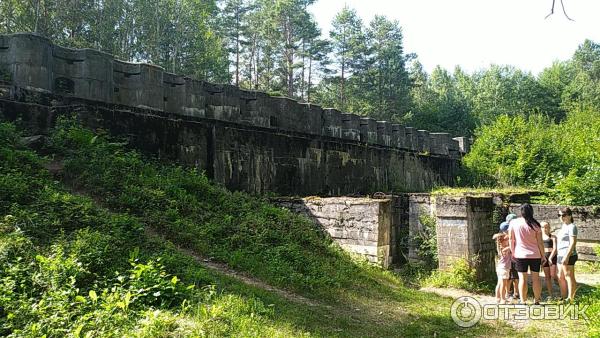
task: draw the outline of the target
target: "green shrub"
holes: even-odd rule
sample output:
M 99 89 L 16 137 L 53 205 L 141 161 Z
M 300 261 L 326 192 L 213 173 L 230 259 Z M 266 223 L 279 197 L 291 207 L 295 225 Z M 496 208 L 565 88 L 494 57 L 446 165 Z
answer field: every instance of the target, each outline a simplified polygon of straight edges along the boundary
M 463 258 L 454 261 L 447 270 L 435 270 L 430 276 L 423 280 L 422 285 L 444 288 L 450 287 L 472 291 L 480 291 L 485 288 L 477 279 L 477 274 L 473 263 L 477 259 L 472 257 L 471 261 Z
M 192 288 L 184 284 L 175 276 L 168 274 L 159 262 L 153 261 L 142 263 L 132 261 L 130 269 L 112 277 L 96 275 L 96 279 L 90 279 L 90 268 L 78 260 L 79 251 L 72 251 L 68 248 L 77 248 L 80 244 L 77 239 L 70 246 L 64 246 L 61 241 L 51 246 L 46 254 L 41 253 L 19 230 L 6 231 L 15 227 L 15 217 L 5 217 L 0 226 L 4 230 L 0 235 L 0 261 L 3 277 L 0 281 L 0 297 L 4 314 L 0 316 L 0 332 L 22 336 L 62 336 L 89 333 L 93 335 L 122 336 L 127 328 L 132 326 L 141 315 L 141 311 L 153 306 L 167 308 L 180 305 L 184 299 L 193 300 Z
M 475 142 L 470 152 L 465 157 L 463 162 L 473 175 L 472 179 L 481 184 L 499 184 L 503 186 L 524 185 L 535 185 L 544 183 L 551 179 L 547 174 L 555 172 L 560 166 L 558 149 L 549 146 L 552 142 L 552 133 L 547 131 L 551 128 L 551 120 L 538 115 L 533 115 L 528 118 L 521 116 L 514 116 L 502 115 L 496 119 L 493 124 L 485 126 L 478 130 Z
M 413 287 L 419 287 L 427 277 L 429 277 L 433 271 L 430 266 L 426 266 L 424 262 L 408 262 L 400 267 L 399 269 L 394 270 L 394 273 L 399 276 L 403 283 L 408 286 Z
M 417 255 L 424 261 L 426 267 L 430 269 L 435 269 L 438 265 L 436 225 L 436 221 L 434 217 L 423 213 L 419 217 L 419 222 L 422 227 L 418 233 L 413 236 L 413 244 L 416 250 Z
M 588 320 L 589 334 L 590 337 L 600 337 L 600 287 L 596 286 L 590 294 L 586 295 L 584 299 L 580 300 L 580 304 L 587 304 L 590 306 L 586 312 L 588 316 L 589 322 Z
M 131 303 L 143 308 L 150 307 L 171 307 L 179 304 L 185 299 L 190 298 L 193 285 L 187 287 L 181 282 L 177 276 L 172 276 L 166 272 L 164 266 L 160 263 L 160 259 L 143 263 L 132 261 L 128 277 L 120 276 L 116 279 L 122 284 L 121 287 L 125 287 L 131 295 Z
M 463 163 L 471 184 L 476 185 L 524 186 L 548 192 L 550 198 L 563 204 L 600 204 L 600 164 L 598 156 L 600 152 L 600 111 L 571 111 L 565 120 L 557 124 L 549 119 L 539 115 L 533 115 L 527 118 L 520 116 L 511 117 L 506 115 L 500 116 L 493 124 L 484 126 L 478 130 L 476 140 L 470 153 L 465 156 Z

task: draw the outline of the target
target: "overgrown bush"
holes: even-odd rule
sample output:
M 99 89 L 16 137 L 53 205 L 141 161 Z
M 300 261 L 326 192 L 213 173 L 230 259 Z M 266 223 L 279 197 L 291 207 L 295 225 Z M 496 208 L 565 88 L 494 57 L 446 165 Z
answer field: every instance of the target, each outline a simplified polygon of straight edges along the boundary
M 91 199 L 74 195 L 61 188 L 44 167 L 44 160 L 20 144 L 20 135 L 11 124 L 0 123 L 0 336 L 77 336 L 81 335 L 122 337 L 134 325 L 141 309 L 156 306 L 167 308 L 178 305 L 184 299 L 191 299 L 189 290 L 175 277 L 168 274 L 163 266 L 153 261 L 128 263 L 127 258 L 138 240 L 143 226 L 133 217 L 111 213 L 94 205 Z
M 473 263 L 477 261 L 477 257 L 474 257 L 469 260 L 462 258 L 455 260 L 447 270 L 435 270 L 429 277 L 425 278 L 422 282 L 423 285 L 443 288 L 450 287 L 472 291 L 487 291 L 486 286 L 477 280 L 477 273 Z
M 119 337 L 125 334 L 127 328 L 132 326 L 141 315 L 141 311 L 153 306 L 167 308 L 178 305 L 185 299 L 191 299 L 191 289 L 182 284 L 177 277 L 167 273 L 162 265 L 154 260 L 144 263 L 132 261 L 129 269 L 111 276 L 99 276 L 90 272 L 90 266 L 82 263 L 78 257 L 80 250 L 75 250 L 81 245 L 79 238 L 72 242 L 60 240 L 46 249 L 34 245 L 17 226 L 19 222 L 15 216 L 6 216 L 0 223 L 0 262 L 2 279 L 0 279 L 0 298 L 3 313 L 0 317 L 0 333 L 21 336 L 60 336 L 84 334 Z
M 525 186 L 546 191 L 550 198 L 564 204 L 600 204 L 600 126 L 600 112 L 590 110 L 569 112 L 566 119 L 558 124 L 540 115 L 532 115 L 527 118 L 520 116 L 501 116 L 492 124 L 479 129 L 475 142 L 470 153 L 465 156 L 463 163 L 468 172 L 470 183 L 477 185 Z
M 421 228 L 413 238 L 413 243 L 417 254 L 424 262 L 426 268 L 431 269 L 437 268 L 438 260 L 436 226 L 436 221 L 434 217 L 423 213 L 419 217 L 419 223 L 421 224 Z
M 586 312 L 588 317 L 589 337 L 600 337 L 600 286 L 596 286 L 593 290 L 580 301 L 581 304 L 585 304 L 590 305 Z

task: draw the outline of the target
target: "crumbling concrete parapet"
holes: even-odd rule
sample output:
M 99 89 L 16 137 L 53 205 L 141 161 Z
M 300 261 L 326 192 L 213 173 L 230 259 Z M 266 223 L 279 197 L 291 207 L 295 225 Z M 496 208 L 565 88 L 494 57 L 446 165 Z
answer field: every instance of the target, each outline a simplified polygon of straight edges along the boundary
M 342 113 L 336 109 L 331 108 L 323 109 L 323 116 L 322 114 L 323 120 L 322 124 L 323 130 L 323 135 L 338 138 L 342 138 L 343 132 L 342 134 L 343 129 L 342 124 Z
M 377 132 L 377 122 L 375 119 L 368 117 L 364 117 L 360 119 L 360 141 L 364 143 L 373 144 L 377 144 L 378 137 Z
M 377 143 L 380 145 L 390 147 L 392 146 L 392 130 L 391 123 L 386 121 L 377 121 Z

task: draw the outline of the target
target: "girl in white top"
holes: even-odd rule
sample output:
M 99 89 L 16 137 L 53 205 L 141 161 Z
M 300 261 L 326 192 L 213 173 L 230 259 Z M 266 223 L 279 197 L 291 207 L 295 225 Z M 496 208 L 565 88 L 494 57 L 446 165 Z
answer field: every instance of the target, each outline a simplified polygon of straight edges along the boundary
M 577 238 L 578 232 L 577 228 L 573 223 L 572 209 L 566 207 L 559 210 L 559 216 L 563 222 L 562 226 L 557 235 L 557 239 L 558 243 L 557 248 L 557 257 L 559 284 L 561 291 L 561 298 L 565 299 L 568 298 L 572 302 L 573 302 L 576 290 L 576 284 L 574 266 L 578 258 L 576 248 Z

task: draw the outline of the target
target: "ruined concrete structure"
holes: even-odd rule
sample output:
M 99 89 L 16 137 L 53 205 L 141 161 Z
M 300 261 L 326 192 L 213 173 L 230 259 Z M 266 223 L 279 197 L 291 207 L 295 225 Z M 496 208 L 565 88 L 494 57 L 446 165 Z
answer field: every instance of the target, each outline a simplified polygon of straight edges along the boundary
M 427 194 L 411 196 L 410 203 L 411 214 L 408 233 L 413 234 L 419 232 L 422 226 L 421 222 L 423 216 L 430 217 L 435 220 L 439 268 L 444 269 L 451 267 L 454 261 L 461 258 L 469 260 L 475 266 L 479 280 L 489 280 L 495 278 L 495 244 L 491 236 L 499 231 L 493 219 L 495 207 L 492 197 L 456 196 L 449 195 L 445 196 L 434 196 Z M 411 245 L 409 253 L 411 259 L 419 259 L 414 247 Z
M 383 121 L 378 121 L 281 97 L 273 97 L 261 92 L 243 90 L 234 86 L 214 84 L 166 72 L 158 66 L 120 61 L 108 54 L 88 49 L 69 49 L 54 45 L 45 38 L 30 34 L 0 35 L 0 115 L 8 119 L 19 119 L 42 131 L 52 125 L 59 114 L 74 112 L 89 126 L 103 128 L 115 134 L 128 136 L 132 146 L 164 158 L 195 166 L 206 172 L 207 176 L 233 190 L 243 190 L 255 193 L 270 191 L 283 195 L 339 195 L 378 192 L 423 191 L 437 184 L 453 184 L 461 155 L 468 150 L 468 142 L 463 138 L 452 139 L 447 133 L 433 133 Z
M 335 241 L 346 250 L 363 256 L 373 263 L 388 267 L 392 264 L 392 244 L 394 240 L 392 233 L 392 199 L 353 198 L 341 197 L 322 198 L 316 197 L 309 197 L 300 199 L 281 199 L 277 201 L 278 204 L 297 213 L 305 215 L 323 228 L 331 237 Z
M 455 260 L 463 258 L 471 261 L 475 267 L 479 280 L 492 280 L 496 278 L 495 269 L 496 251 L 492 235 L 497 233 L 500 221 L 510 212 L 515 212 L 520 204 L 510 203 L 510 197 L 489 194 L 482 196 L 454 195 L 435 195 L 419 193 L 415 194 L 389 195 L 379 199 L 343 197 L 327 198 L 310 197 L 305 198 L 278 199 L 274 201 L 283 207 L 305 215 L 323 228 L 333 239 L 346 249 L 384 267 L 396 266 L 407 260 L 420 260 L 415 244 L 415 238 L 423 229 L 425 221 L 435 223 L 439 267 L 445 269 L 451 266 Z M 577 249 L 581 261 L 600 261 L 594 250 L 600 245 L 600 209 L 596 207 L 573 207 L 575 221 L 579 229 Z M 560 226 L 557 216 L 558 206 L 534 204 L 534 215 L 539 220 L 549 221 L 556 230 Z

